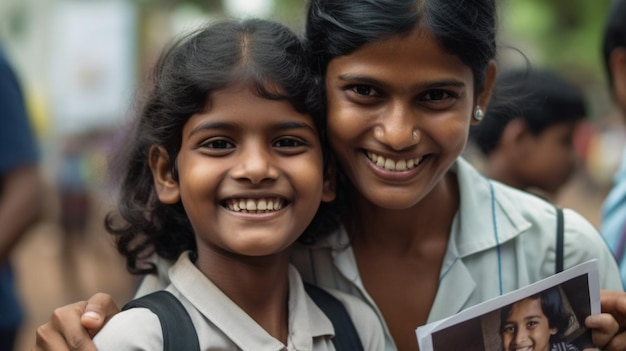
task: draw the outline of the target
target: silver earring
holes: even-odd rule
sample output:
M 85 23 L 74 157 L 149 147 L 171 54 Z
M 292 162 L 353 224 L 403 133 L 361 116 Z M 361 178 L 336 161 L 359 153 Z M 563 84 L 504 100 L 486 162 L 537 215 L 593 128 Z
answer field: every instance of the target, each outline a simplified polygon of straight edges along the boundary
M 481 121 L 484 117 L 484 113 L 480 106 L 476 106 L 474 111 L 473 118 L 478 121 Z

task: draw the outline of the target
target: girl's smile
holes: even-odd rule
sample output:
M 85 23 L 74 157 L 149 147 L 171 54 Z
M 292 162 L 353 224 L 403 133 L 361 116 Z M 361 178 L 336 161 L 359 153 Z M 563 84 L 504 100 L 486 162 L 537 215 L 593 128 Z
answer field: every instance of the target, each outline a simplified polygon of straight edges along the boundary
M 212 93 L 206 111 L 192 116 L 183 127 L 181 147 L 176 159 L 178 180 L 167 184 L 168 192 L 159 193 L 162 202 L 176 202 L 181 200 L 196 235 L 199 254 L 198 267 L 211 267 L 203 261 L 219 252 L 248 256 L 265 256 L 281 253 L 295 241 L 310 223 L 322 200 L 332 199 L 324 193 L 322 153 L 317 130 L 310 116 L 296 111 L 287 100 L 262 98 L 253 87 L 238 84 Z M 163 171 L 170 172 L 167 163 L 164 159 Z

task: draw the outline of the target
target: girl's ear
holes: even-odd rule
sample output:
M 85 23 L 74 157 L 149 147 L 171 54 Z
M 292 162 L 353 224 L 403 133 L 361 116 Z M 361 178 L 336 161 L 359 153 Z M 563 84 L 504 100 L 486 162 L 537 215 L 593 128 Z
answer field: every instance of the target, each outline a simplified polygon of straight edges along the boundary
M 329 202 L 333 201 L 336 197 L 337 176 L 336 167 L 333 156 L 329 154 L 328 164 L 325 168 L 324 177 L 322 199 L 323 202 Z
M 168 153 L 162 146 L 152 145 L 149 152 L 149 165 L 151 170 L 156 191 L 160 202 L 167 204 L 175 204 L 179 202 L 180 198 L 179 185 L 177 179 L 173 173 L 175 168 L 172 161 L 171 161 Z

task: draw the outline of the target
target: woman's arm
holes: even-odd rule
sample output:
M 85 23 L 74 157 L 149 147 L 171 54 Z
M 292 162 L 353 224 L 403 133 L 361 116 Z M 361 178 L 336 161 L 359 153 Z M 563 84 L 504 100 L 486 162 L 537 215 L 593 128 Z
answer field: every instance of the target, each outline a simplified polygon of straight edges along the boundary
M 93 343 L 92 339 L 95 334 L 99 332 L 106 322 L 119 312 L 119 309 L 110 295 L 103 293 L 98 293 L 90 297 L 88 301 L 81 301 L 58 308 L 53 312 L 48 322 L 42 325 L 37 329 L 36 336 L 36 344 L 31 351 L 42 351 L 46 350 L 53 351 L 71 350 L 84 351 L 96 351 L 96 347 Z

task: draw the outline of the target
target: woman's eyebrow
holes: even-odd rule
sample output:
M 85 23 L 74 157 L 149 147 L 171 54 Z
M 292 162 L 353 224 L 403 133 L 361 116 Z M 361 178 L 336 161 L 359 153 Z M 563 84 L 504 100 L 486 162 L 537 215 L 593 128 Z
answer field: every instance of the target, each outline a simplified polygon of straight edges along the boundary
M 466 83 L 460 80 L 455 79 L 451 79 L 445 78 L 446 79 L 434 80 L 414 85 L 416 87 L 424 89 L 431 89 L 449 87 L 455 87 L 462 88 L 466 86 Z M 367 76 L 355 74 L 343 74 L 338 76 L 339 80 L 347 82 L 357 82 L 370 85 L 378 86 L 382 86 L 387 85 L 379 80 L 375 78 Z

